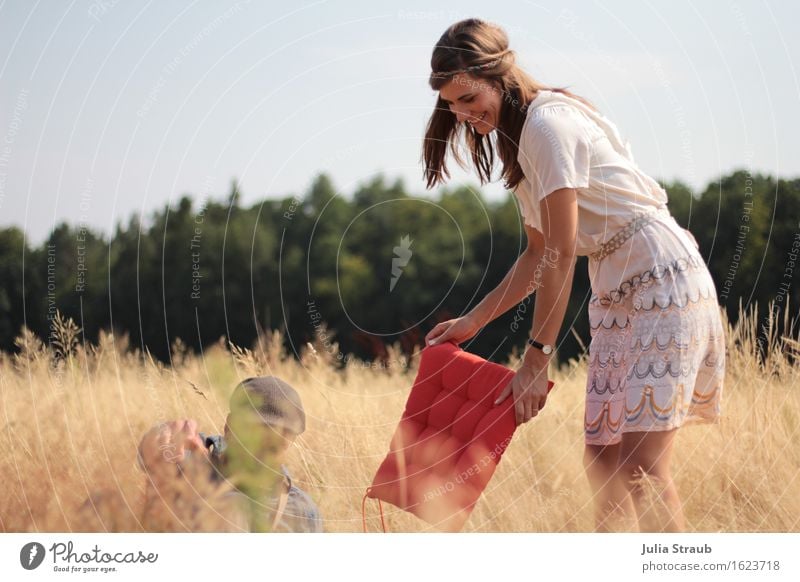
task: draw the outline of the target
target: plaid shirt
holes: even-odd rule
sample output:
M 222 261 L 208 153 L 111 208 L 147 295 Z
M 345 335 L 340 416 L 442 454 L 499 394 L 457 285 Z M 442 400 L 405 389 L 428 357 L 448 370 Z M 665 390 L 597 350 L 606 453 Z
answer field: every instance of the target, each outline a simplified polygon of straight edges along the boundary
M 281 469 L 284 479 L 281 489 L 287 493 L 286 503 L 282 515 L 272 531 L 283 533 L 315 533 L 323 531 L 321 518 L 318 507 L 307 493 L 293 484 L 292 479 L 285 465 L 281 465 Z M 258 500 L 258 510 L 264 512 L 263 517 L 268 524 L 272 524 L 280 502 L 280 493 Z M 201 435 L 204 441 L 214 445 L 211 451 L 211 457 L 213 461 L 217 462 L 223 459 L 226 445 L 223 435 L 215 435 L 207 437 Z M 234 489 L 229 495 L 241 500 L 244 507 L 250 499 L 243 493 Z M 213 470 L 214 478 L 219 479 L 223 478 L 218 470 Z

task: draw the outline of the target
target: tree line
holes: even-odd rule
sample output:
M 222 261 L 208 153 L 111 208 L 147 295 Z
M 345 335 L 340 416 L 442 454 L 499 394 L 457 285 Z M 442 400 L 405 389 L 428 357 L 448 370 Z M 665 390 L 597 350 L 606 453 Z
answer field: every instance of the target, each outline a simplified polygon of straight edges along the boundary
M 19 227 L 0 228 L 0 349 L 12 351 L 23 324 L 47 341 L 57 311 L 76 320 L 86 341 L 95 342 L 101 329 L 128 334 L 131 344 L 167 361 L 176 338 L 197 351 L 223 337 L 240 346 L 251 346 L 265 330 L 282 330 L 288 351 L 296 353 L 308 342 L 370 360 L 387 358 L 386 346 L 398 342 L 406 353 L 423 343 L 424 334 L 438 322 L 466 312 L 500 282 L 527 242 L 513 193 L 498 201 L 488 202 L 476 186 L 442 188 L 435 197 L 409 195 L 401 179 L 390 182 L 381 174 L 348 195 L 338 192 L 328 175 L 318 174 L 305 195 L 266 200 L 244 207 L 235 181 L 226 196 L 199 201 L 186 196 L 153 212 L 145 220 L 135 216 L 107 237 L 83 226 L 59 224 L 41 245 L 31 246 Z M 716 283 L 720 302 L 734 322 L 741 306 L 760 305 L 763 314 L 769 303 L 780 320 L 784 309 L 797 314 L 799 266 L 795 265 L 800 247 L 800 180 L 776 179 L 739 170 L 696 193 L 680 182 L 666 184 L 671 212 L 695 236 Z M 514 347 L 522 349 L 531 321 L 534 299 L 508 312 L 483 329 L 467 349 L 490 359 L 502 362 Z M 590 295 L 586 258 L 579 258 L 559 349 L 561 359 L 576 355 L 589 340 L 586 308 Z

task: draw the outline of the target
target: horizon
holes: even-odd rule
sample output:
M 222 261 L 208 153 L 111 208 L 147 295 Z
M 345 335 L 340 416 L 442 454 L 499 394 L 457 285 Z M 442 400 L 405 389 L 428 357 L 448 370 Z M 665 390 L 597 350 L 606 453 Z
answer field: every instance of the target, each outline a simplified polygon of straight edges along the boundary
M 201 210 L 209 202 L 223 203 L 227 201 L 235 184 L 239 195 L 238 204 L 246 209 L 268 201 L 282 201 L 305 197 L 314 183 L 309 184 L 304 192 L 270 196 L 254 199 L 242 191 L 240 183 L 233 177 L 226 190 L 221 188 L 219 192 L 209 193 L 202 197 L 194 193 L 185 192 L 166 201 L 161 206 L 153 206 L 143 213 L 133 212 L 125 216 L 119 216 L 117 221 L 110 230 L 98 228 L 88 224 L 83 224 L 65 219 L 57 223 L 38 240 L 34 240 L 16 224 L 0 225 L 0 228 L 18 227 L 22 230 L 27 244 L 33 247 L 42 246 L 58 227 L 64 224 L 73 229 L 84 229 L 111 242 L 119 226 L 125 228 L 134 217 L 138 217 L 142 230 L 150 227 L 153 216 L 164 210 L 165 204 L 169 203 L 171 211 L 184 196 L 191 200 L 193 209 Z M 434 193 L 411 191 L 402 175 L 390 176 L 383 174 L 385 185 L 392 185 L 398 180 L 403 180 L 406 192 L 410 197 L 427 196 L 431 198 L 439 198 L 446 190 L 450 191 L 464 187 L 481 192 L 487 204 L 502 204 L 505 200 L 499 196 L 490 197 L 486 195 L 486 185 L 481 187 L 475 182 L 466 181 L 456 184 L 450 183 L 435 189 Z M 701 190 L 689 189 L 696 200 L 702 192 L 716 183 L 739 172 L 749 172 L 746 167 L 737 168 L 733 167 L 728 174 L 718 176 L 709 181 Z M 354 193 L 362 187 L 366 186 L 379 175 L 380 171 L 374 175 L 365 178 L 353 186 L 351 190 L 344 192 L 336 187 L 337 194 L 352 203 Z M 754 178 L 762 177 L 777 180 L 799 180 L 800 176 L 776 176 L 753 171 L 750 175 Z M 678 180 L 664 182 L 655 177 L 662 185 L 670 186 L 679 183 L 690 186 Z M 320 176 L 324 172 L 318 172 L 313 178 Z M 507 191 L 508 195 L 513 197 L 513 192 Z M 333 181 L 334 189 L 337 184 Z

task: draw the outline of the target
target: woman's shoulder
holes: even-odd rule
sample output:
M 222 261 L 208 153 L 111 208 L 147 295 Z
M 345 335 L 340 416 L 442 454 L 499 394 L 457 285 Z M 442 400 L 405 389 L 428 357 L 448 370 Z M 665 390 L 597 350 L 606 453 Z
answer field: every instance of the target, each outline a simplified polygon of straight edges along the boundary
M 520 149 L 530 156 L 537 156 L 543 151 L 575 147 L 579 144 L 583 144 L 588 147 L 600 134 L 584 114 L 572 106 L 566 103 L 557 101 L 546 103 L 536 107 L 529 113 L 520 135 Z
M 536 124 L 541 127 L 551 124 L 567 124 L 579 127 L 595 135 L 603 133 L 601 129 L 587 111 L 596 112 L 588 105 L 573 96 L 556 91 L 543 89 L 538 91 L 533 100 L 529 103 L 526 114 L 525 125 L 532 125 Z
M 545 104 L 534 109 L 529 116 L 527 124 L 532 131 L 561 130 L 571 130 L 585 132 L 588 126 L 585 118 L 580 111 L 569 105 L 563 103 L 555 102 Z
M 524 129 L 532 133 L 563 132 L 571 132 L 587 138 L 595 139 L 603 134 L 602 130 L 586 114 L 573 104 L 559 100 L 552 100 L 531 108 L 528 113 Z

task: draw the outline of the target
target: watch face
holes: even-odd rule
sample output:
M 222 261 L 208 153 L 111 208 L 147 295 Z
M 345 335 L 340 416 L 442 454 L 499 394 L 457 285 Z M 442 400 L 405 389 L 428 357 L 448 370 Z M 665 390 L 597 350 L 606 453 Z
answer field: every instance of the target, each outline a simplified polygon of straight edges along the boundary
M 552 353 L 553 349 L 554 348 L 550 345 L 544 345 L 542 348 L 543 353 L 547 355 L 549 355 Z

